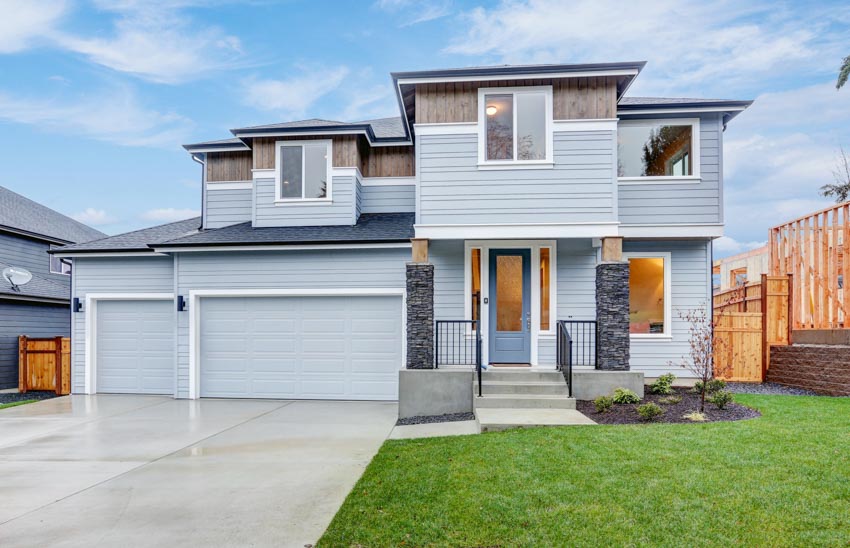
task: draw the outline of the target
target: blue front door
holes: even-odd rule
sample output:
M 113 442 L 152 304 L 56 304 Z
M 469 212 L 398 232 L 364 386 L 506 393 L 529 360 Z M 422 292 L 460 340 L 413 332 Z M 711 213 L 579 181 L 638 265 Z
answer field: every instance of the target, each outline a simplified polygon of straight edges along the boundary
M 526 364 L 530 362 L 530 249 L 490 249 L 489 257 L 489 363 L 507 363 Z

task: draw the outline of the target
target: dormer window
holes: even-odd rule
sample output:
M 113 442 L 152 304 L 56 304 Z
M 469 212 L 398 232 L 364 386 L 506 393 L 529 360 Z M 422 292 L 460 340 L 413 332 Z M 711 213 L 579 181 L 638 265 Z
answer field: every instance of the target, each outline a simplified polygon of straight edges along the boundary
M 551 167 L 552 161 L 552 141 L 551 132 L 552 110 L 552 88 L 548 86 L 538 87 L 506 88 L 479 88 L 479 166 L 483 168 L 498 168 L 497 166 L 510 166 Z
M 326 201 L 331 199 L 331 174 L 332 141 L 328 140 L 319 141 L 277 141 L 276 146 L 276 181 L 275 202 L 283 202 Z
M 638 120 L 620 121 L 618 129 L 618 176 L 621 181 L 644 182 L 650 180 L 662 181 L 666 180 L 699 179 L 699 119 L 662 119 L 660 120 Z

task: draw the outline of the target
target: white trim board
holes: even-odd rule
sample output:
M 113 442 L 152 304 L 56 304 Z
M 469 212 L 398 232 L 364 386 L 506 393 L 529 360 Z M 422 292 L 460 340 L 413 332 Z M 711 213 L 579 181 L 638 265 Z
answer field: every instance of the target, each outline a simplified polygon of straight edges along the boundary
M 453 76 L 411 78 L 398 79 L 397 86 L 428 83 L 494 81 L 523 80 L 534 79 L 549 79 L 576 78 L 598 76 L 635 76 L 640 72 L 636 69 L 602 69 L 600 70 L 591 70 L 568 72 L 528 73 L 477 75 Z
M 634 176 L 618 176 L 618 183 L 631 182 L 638 183 L 647 182 L 668 181 L 672 183 L 681 182 L 687 182 L 693 179 L 700 180 L 701 156 L 701 146 L 700 139 L 701 123 L 700 118 L 673 118 L 669 119 L 624 119 L 619 121 L 619 127 L 648 127 L 660 125 L 668 125 L 691 126 L 691 155 L 690 159 L 691 169 L 691 175 L 685 176 L 652 176 L 648 177 Z
M 293 204 L 331 204 L 333 200 L 333 168 L 332 164 L 333 152 L 333 143 L 332 139 L 302 141 L 280 140 L 276 141 L 274 149 L 275 159 L 274 179 L 275 183 L 274 192 L 274 206 L 282 206 Z M 325 197 L 319 198 L 306 197 L 306 173 L 307 165 L 306 156 L 308 147 L 320 147 L 325 146 L 326 174 L 327 179 Z M 283 197 L 281 184 L 282 156 L 281 151 L 283 147 L 300 148 L 301 152 L 301 191 L 302 197 L 298 198 L 288 197 Z
M 309 136 L 322 137 L 326 138 L 338 135 L 364 135 L 367 139 L 371 147 L 406 146 L 412 144 L 410 140 L 400 137 L 396 140 L 373 142 L 365 130 L 355 130 L 347 129 L 327 130 L 283 131 L 270 128 L 268 131 L 253 133 L 236 133 L 235 136 L 239 138 L 251 139 L 263 137 L 280 137 L 284 138 L 296 136 Z
M 457 122 L 455 123 L 430 123 L 414 124 L 414 130 L 417 136 L 444 135 L 451 135 L 474 134 L 478 134 L 478 124 L 475 122 Z
M 140 251 L 136 252 L 125 252 L 117 251 L 111 252 L 107 251 L 99 252 L 77 252 L 70 251 L 63 253 L 54 253 L 54 255 L 65 258 L 93 258 L 116 257 L 158 257 L 167 256 L 164 254 L 151 251 L 149 252 Z
M 624 260 L 636 258 L 663 258 L 663 274 L 664 278 L 663 283 L 664 311 L 664 332 L 661 334 L 636 334 L 630 333 L 630 340 L 633 341 L 672 341 L 672 325 L 673 321 L 672 314 L 672 253 L 668 251 L 646 252 L 639 252 L 623 252 L 622 256 Z
M 416 179 L 415 175 L 410 177 L 374 177 L 362 178 L 361 184 L 364 186 L 412 186 L 416 184 Z
M 408 249 L 412 247 L 412 243 L 402 242 L 389 242 L 387 243 L 359 244 L 298 245 L 293 244 L 275 245 L 260 245 L 256 246 L 242 245 L 226 246 L 228 245 L 214 246 L 198 246 L 194 247 L 190 246 L 170 248 L 160 248 L 163 253 L 194 252 L 207 252 L 214 251 L 218 252 L 227 251 L 295 251 L 338 250 L 375 249 Z
M 553 122 L 553 87 L 550 85 L 540 86 L 506 87 L 490 88 L 482 87 L 477 90 L 478 110 L 477 138 L 478 152 L 478 169 L 495 168 L 509 169 L 534 168 L 550 168 L 554 166 Z M 544 118 L 545 150 L 543 159 L 535 160 L 518 160 L 518 140 L 516 132 L 519 131 L 518 108 L 517 97 L 525 95 L 540 95 L 544 95 Z M 511 95 L 512 105 L 512 131 L 514 132 L 512 156 L 511 160 L 491 160 L 487 158 L 487 134 L 486 95 Z
M 407 336 L 406 325 L 406 290 L 402 288 L 326 288 L 322 289 L 223 289 L 189 290 L 189 356 L 188 395 L 189 399 L 198 399 L 200 395 L 200 333 L 201 307 L 198 302 L 204 298 L 252 297 L 307 297 L 338 296 L 399 296 L 401 301 L 402 335 L 402 361 L 399 368 L 404 368 L 406 363 Z
M 84 387 L 84 393 L 89 395 L 97 393 L 96 377 L 97 369 L 96 359 L 97 353 L 96 343 L 97 339 L 96 326 L 97 302 L 107 300 L 169 300 L 174 301 L 174 294 L 170 293 L 86 293 L 85 298 L 85 307 L 83 311 L 85 318 Z M 174 394 L 176 396 L 176 386 Z
M 253 180 L 247 181 L 214 181 L 206 183 L 206 188 L 208 191 L 213 190 L 250 190 L 253 185 Z

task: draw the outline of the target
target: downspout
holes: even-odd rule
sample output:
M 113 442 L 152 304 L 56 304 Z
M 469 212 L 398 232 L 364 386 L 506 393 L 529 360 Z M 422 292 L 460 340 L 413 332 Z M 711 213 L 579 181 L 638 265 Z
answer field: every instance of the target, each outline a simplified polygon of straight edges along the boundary
M 205 214 L 206 202 L 206 161 L 205 154 L 192 154 L 191 156 L 192 160 L 196 162 L 202 166 L 202 189 L 201 212 L 201 216 L 202 222 L 201 229 L 205 228 L 206 222 Z

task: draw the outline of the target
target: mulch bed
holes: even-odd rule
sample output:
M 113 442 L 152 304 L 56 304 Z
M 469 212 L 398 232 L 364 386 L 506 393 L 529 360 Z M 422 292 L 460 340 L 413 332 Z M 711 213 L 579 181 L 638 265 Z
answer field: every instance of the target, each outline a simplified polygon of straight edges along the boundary
M 682 402 L 675 404 L 665 404 L 658 402 L 666 396 L 650 394 L 647 386 L 645 398 L 638 404 L 615 404 L 610 411 L 598 414 L 592 401 L 576 401 L 577 409 L 599 424 L 645 424 L 649 422 L 642 419 L 636 409 L 639 405 L 649 402 L 653 402 L 661 406 L 665 413 L 652 422 L 661 423 L 693 423 L 682 416 L 693 411 L 699 411 L 700 405 L 700 395 L 691 393 L 689 388 L 674 388 L 674 394 L 681 396 Z M 721 410 L 706 400 L 704 413 L 708 422 L 734 421 L 755 418 L 761 416 L 758 411 L 736 403 L 731 403 Z
M 398 426 L 435 423 L 475 420 L 475 417 L 473 413 L 454 413 L 452 414 L 448 414 L 429 416 L 421 416 L 399 419 L 396 424 Z
M 32 391 L 25 393 L 18 393 L 14 392 L 6 393 L 0 393 L 0 404 L 12 403 L 21 401 L 50 399 L 56 396 L 55 392 L 49 391 Z

